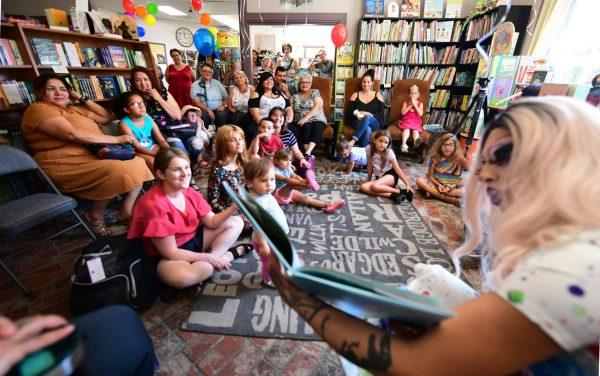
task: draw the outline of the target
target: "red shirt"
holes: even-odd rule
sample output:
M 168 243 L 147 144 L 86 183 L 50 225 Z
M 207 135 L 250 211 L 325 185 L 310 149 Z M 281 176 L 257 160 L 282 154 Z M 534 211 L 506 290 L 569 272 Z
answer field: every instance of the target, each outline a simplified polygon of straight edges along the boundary
M 201 194 L 191 188 L 183 189 L 186 204 L 184 213 L 178 210 L 171 202 L 166 195 L 161 184 L 157 184 L 139 198 L 133 208 L 127 239 L 141 238 L 146 254 L 150 256 L 156 256 L 161 255 L 150 239 L 155 238 L 162 238 L 174 235 L 178 247 L 182 245 L 194 237 L 197 229 L 201 222 L 201 218 L 211 212 L 211 208 Z
M 278 136 L 272 135 L 270 140 L 264 141 L 261 137 L 259 140 L 259 149 L 258 154 L 260 157 L 272 160 L 275 152 L 279 149 L 284 147 L 284 146 L 281 140 Z

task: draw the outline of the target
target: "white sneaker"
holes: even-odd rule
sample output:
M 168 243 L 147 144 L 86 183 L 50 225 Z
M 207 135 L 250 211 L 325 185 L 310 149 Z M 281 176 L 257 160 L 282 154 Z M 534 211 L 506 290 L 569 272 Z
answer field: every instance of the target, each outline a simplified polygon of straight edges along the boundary
M 401 147 L 401 152 L 404 153 L 408 153 L 408 146 L 405 144 L 404 143 Z

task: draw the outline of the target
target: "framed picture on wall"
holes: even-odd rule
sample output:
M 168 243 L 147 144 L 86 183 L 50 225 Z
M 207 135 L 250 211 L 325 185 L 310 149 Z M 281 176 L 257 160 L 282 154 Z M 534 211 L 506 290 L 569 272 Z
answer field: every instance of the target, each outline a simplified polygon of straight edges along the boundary
M 167 66 L 167 61 L 166 57 L 167 57 L 166 45 L 162 43 L 156 43 L 150 42 L 149 44 L 151 52 L 156 64 L 158 64 L 164 72 Z

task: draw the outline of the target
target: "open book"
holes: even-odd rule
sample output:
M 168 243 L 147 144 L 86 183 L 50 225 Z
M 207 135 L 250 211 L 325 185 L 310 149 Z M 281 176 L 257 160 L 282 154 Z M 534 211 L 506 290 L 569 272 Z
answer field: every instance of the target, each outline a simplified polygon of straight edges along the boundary
M 453 316 L 453 312 L 443 308 L 440 301 L 410 292 L 404 287 L 394 287 L 381 282 L 368 279 L 351 274 L 339 272 L 323 268 L 304 266 L 296 251 L 294 246 L 279 225 L 244 189 L 240 188 L 239 195 L 224 181 L 225 189 L 242 212 L 252 224 L 255 230 L 264 237 L 279 260 L 284 274 L 294 282 L 297 286 L 311 295 L 327 301 L 346 313 L 363 318 L 385 318 L 394 319 L 416 325 L 429 325 L 437 323 L 446 318 Z

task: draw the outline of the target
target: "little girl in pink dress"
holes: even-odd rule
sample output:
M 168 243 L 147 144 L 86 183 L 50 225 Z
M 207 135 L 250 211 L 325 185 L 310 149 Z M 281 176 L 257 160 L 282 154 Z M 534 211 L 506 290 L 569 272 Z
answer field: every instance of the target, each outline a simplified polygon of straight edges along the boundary
M 407 141 L 412 130 L 412 132 L 414 143 L 414 147 L 417 148 L 422 144 L 422 140 L 420 137 L 420 133 L 423 128 L 422 116 L 423 114 L 423 103 L 419 101 L 420 93 L 417 85 L 412 85 L 409 89 L 409 100 L 403 104 L 402 112 L 402 118 L 397 126 L 402 130 L 402 141 L 401 152 L 406 153 L 408 152 L 408 148 Z

